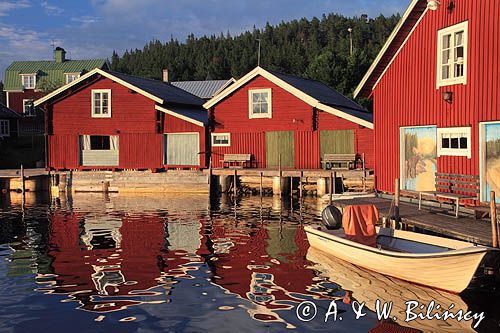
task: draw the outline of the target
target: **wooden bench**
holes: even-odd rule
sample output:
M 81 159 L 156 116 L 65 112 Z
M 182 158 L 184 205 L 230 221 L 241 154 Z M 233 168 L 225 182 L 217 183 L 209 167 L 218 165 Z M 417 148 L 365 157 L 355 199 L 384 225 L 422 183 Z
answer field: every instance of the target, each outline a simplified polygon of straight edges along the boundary
M 354 168 L 356 164 L 357 156 L 356 154 L 324 154 L 323 158 L 321 162 L 324 169 L 345 169 L 349 170 Z M 345 168 L 341 167 L 345 164 Z M 333 166 L 338 165 L 338 168 Z
M 251 167 L 252 165 L 252 154 L 224 154 L 224 158 L 221 160 L 224 169 L 227 165 L 227 167 L 232 167 L 230 166 L 241 168 L 247 167 Z
M 435 173 L 435 183 L 436 191 L 426 191 L 418 192 L 419 196 L 419 210 L 421 210 L 422 202 L 422 197 L 429 197 L 437 199 L 445 199 L 454 201 L 455 205 L 455 218 L 459 218 L 459 205 L 461 200 L 479 200 L 480 186 L 479 176 L 442 173 Z

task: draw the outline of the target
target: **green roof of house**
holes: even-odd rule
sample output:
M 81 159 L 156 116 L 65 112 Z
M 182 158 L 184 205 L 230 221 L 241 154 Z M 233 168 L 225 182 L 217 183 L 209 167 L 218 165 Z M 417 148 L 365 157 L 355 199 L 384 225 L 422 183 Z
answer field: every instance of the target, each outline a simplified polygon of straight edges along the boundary
M 49 60 L 43 61 L 15 61 L 5 70 L 4 85 L 4 90 L 9 91 L 18 91 L 22 90 L 20 74 L 37 74 L 36 84 L 36 88 L 40 89 L 42 84 L 49 84 L 56 88 L 65 84 L 64 73 L 78 73 L 87 72 L 95 68 L 99 68 L 108 67 L 106 59 L 92 59 L 90 60 L 66 60 L 62 62 L 58 62 Z

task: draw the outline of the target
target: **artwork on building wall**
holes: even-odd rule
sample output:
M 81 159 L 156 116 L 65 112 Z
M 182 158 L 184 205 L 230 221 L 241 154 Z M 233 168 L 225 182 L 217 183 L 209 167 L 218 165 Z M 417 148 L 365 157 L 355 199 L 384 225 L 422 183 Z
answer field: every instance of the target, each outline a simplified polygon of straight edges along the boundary
M 497 202 L 500 202 L 500 123 L 493 124 L 485 124 L 485 147 L 484 179 L 483 196 L 486 200 L 484 201 L 489 201 L 490 195 L 490 191 L 495 191 L 496 193 Z
M 436 132 L 436 127 L 415 127 L 411 128 L 402 128 L 402 161 L 401 170 L 403 181 L 403 188 L 407 190 L 422 191 L 431 191 L 435 190 L 435 175 L 437 168 L 437 155 Z

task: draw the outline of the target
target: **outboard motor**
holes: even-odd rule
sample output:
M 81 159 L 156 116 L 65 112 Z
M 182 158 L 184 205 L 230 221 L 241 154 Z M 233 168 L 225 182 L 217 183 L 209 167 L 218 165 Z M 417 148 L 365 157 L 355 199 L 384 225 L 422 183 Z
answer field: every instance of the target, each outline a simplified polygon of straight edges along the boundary
M 342 226 L 342 214 L 340 210 L 334 206 L 332 205 L 328 205 L 322 212 L 322 222 L 325 227 L 330 230 L 337 230 L 341 228 Z

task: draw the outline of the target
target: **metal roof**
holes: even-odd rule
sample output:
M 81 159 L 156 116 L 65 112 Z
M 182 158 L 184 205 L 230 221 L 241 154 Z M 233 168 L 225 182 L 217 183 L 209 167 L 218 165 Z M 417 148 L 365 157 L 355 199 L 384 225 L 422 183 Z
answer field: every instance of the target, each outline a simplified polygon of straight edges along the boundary
M 232 79 L 226 80 L 216 80 L 194 81 L 183 81 L 171 82 L 171 84 L 190 93 L 203 99 L 210 99 L 214 96 L 220 91 L 224 88 L 228 86 L 236 80 Z
M 373 115 L 361 106 L 334 89 L 318 81 L 303 78 L 285 74 L 279 72 L 268 70 L 268 72 L 297 89 L 319 101 L 321 103 L 335 108 L 350 115 L 372 122 L 373 120 Z
M 22 90 L 20 74 L 37 74 L 37 83 L 47 80 L 56 85 L 61 86 L 65 84 L 64 77 L 64 73 L 78 73 L 87 72 L 95 68 L 107 68 L 107 59 L 91 59 L 89 60 L 66 60 L 62 62 L 50 61 L 51 60 L 35 61 L 15 61 L 5 70 L 4 90 L 17 91 Z
M 157 80 L 149 79 L 112 71 L 105 71 L 112 75 L 146 92 L 163 100 L 167 103 L 172 103 L 190 105 L 197 105 L 202 106 L 205 101 L 194 95 L 169 83 Z
M 18 113 L 12 110 L 6 106 L 4 104 L 0 103 L 0 119 L 15 119 L 22 118 L 22 116 Z

